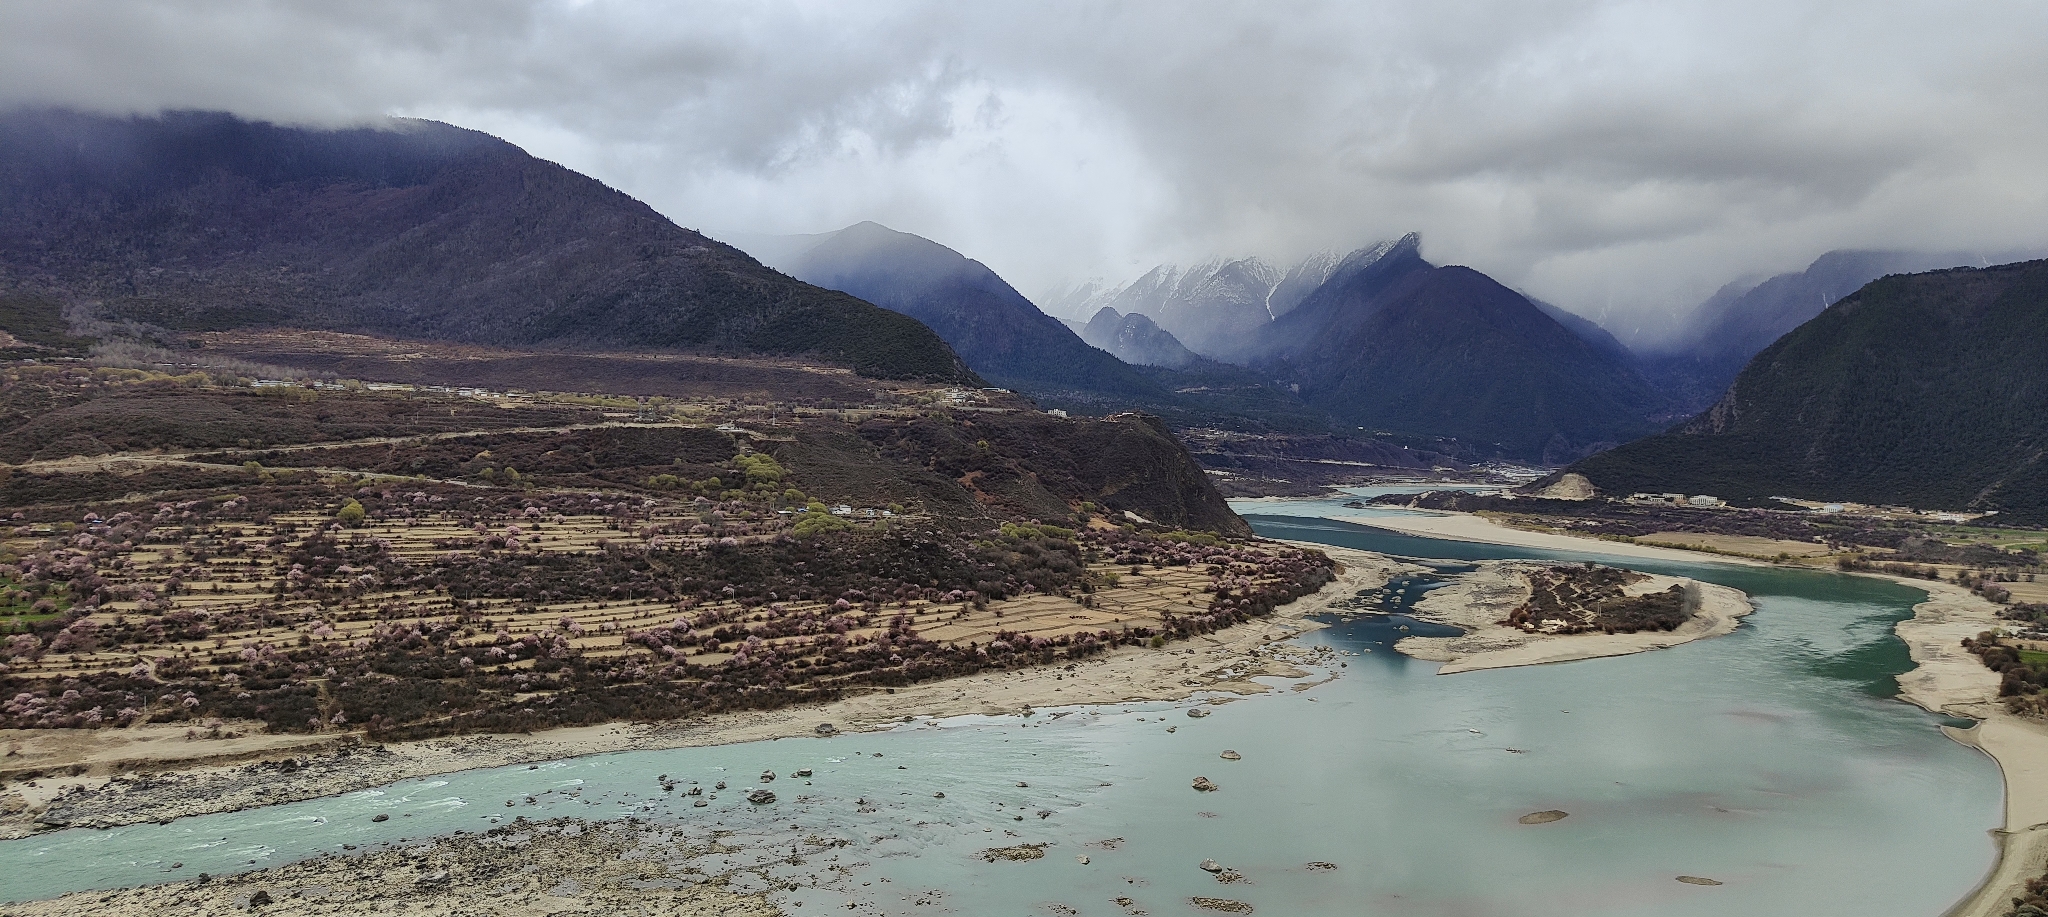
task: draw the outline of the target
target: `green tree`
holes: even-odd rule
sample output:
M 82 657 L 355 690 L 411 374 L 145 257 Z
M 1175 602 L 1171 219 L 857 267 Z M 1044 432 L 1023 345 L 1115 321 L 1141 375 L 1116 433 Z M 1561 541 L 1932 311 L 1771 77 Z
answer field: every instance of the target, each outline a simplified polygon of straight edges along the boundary
M 336 519 L 348 527 L 356 527 L 361 525 L 366 517 L 366 510 L 358 500 L 351 499 L 336 513 Z

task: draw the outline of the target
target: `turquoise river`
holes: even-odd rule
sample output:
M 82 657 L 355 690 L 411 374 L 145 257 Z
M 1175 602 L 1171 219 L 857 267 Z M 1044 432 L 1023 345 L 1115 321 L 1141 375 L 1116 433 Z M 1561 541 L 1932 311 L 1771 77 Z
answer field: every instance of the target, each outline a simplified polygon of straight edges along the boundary
M 1198 915 L 1192 896 L 1238 899 L 1269 915 L 1936 916 L 1973 888 L 1992 863 L 2002 788 L 1992 761 L 1943 737 L 1939 719 L 1894 699 L 1893 677 L 1911 665 L 1891 628 L 1923 594 L 1889 582 L 1803 570 L 1609 558 L 1613 564 L 1719 582 L 1748 592 L 1759 609 L 1733 635 L 1635 656 L 1446 676 L 1392 651 L 1404 603 L 1430 586 L 1429 576 L 1403 581 L 1380 600 L 1388 614 L 1349 618 L 1299 639 L 1344 651 L 1302 691 L 1281 690 L 1185 716 L 1191 702 L 1043 710 L 1027 717 L 961 717 L 857 735 L 607 755 L 450 774 L 334 797 L 111 830 L 68 830 L 0 843 L 0 901 L 272 866 L 350 846 L 401 843 L 504 824 L 515 798 L 526 818 L 643 819 L 752 846 L 696 864 L 744 888 L 805 887 L 771 893 L 788 913 L 1015 915 Z M 1597 558 L 1405 536 L 1316 517 L 1375 513 L 1339 508 L 1341 499 L 1239 503 L 1261 534 L 1426 559 L 1443 572 L 1464 561 L 1509 557 Z M 759 771 L 813 770 L 807 786 L 785 776 L 777 805 L 749 806 L 742 795 Z M 660 790 L 657 774 L 687 782 L 733 781 L 707 809 Z M 1044 843 L 1043 860 L 989 863 L 977 854 L 990 847 Z M 792 865 L 793 841 L 811 834 L 850 843 Z M 1225 886 L 1196 866 L 1212 858 L 1245 878 Z M 1548 825 L 1520 825 L 1519 815 L 1557 808 L 1570 816 Z M 1197 774 L 1222 785 L 1214 794 L 1189 790 Z M 1719 887 L 1677 882 L 1677 875 L 1712 877 Z

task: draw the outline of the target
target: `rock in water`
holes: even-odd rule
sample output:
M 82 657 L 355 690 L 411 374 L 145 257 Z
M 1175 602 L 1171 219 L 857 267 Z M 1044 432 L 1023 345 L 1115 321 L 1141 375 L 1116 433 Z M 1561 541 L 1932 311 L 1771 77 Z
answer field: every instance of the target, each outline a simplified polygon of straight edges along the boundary
M 1192 788 L 1200 792 L 1211 792 L 1219 790 L 1220 786 L 1204 776 L 1196 776 L 1192 782 Z
M 1677 881 L 1688 884 L 1704 886 L 1719 886 L 1725 883 L 1709 878 L 1702 877 L 1681 875 L 1676 877 Z
M 839 732 L 836 726 L 830 723 L 819 723 L 814 730 L 815 734 L 822 737 L 827 737 L 835 735 Z
M 1212 859 L 1204 859 L 1197 867 L 1212 874 L 1223 872 L 1223 867 Z
M 1241 754 L 1234 750 L 1224 750 L 1219 756 L 1221 759 L 1233 761 L 1241 760 Z
M 1200 707 L 1195 707 L 1188 710 L 1187 715 L 1192 718 L 1200 718 L 1208 716 L 1211 713 L 1206 708 Z
M 773 792 L 765 789 L 757 789 L 748 794 L 747 798 L 750 803 L 757 804 L 766 804 L 775 802 L 777 797 Z
M 1016 861 L 1024 861 L 1040 859 L 1044 856 L 1044 850 L 1049 844 L 1039 843 L 1037 844 L 1026 844 L 1003 848 L 992 848 L 982 851 L 980 855 L 986 862 L 993 862 L 997 860 Z
M 384 822 L 389 820 L 389 815 L 385 813 L 380 813 L 372 817 L 371 822 Z
M 1519 820 L 1520 824 L 1529 825 L 1545 824 L 1561 820 L 1568 817 L 1568 813 L 1560 810 L 1545 810 L 1524 815 Z
M 813 776 L 813 771 L 809 768 L 803 768 L 792 772 L 791 777 L 806 778 Z
M 1248 914 L 1253 912 L 1253 906 L 1244 902 L 1233 900 L 1199 896 L 1195 896 L 1190 899 L 1194 905 L 1205 909 L 1234 914 Z

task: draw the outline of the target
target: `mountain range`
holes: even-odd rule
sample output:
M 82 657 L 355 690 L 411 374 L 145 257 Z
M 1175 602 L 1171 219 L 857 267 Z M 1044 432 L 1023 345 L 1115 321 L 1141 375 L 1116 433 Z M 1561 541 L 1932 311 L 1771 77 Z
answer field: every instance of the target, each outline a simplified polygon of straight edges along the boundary
M 731 236 L 767 263 L 801 280 L 848 293 L 917 319 L 936 330 L 976 372 L 990 380 L 1028 394 L 1048 406 L 1099 414 L 1132 409 L 1154 412 L 1181 427 L 1215 427 L 1252 432 L 1328 432 L 1328 419 L 1277 384 L 1240 368 L 1198 359 L 1153 361 L 1132 350 L 1129 362 L 1082 339 L 1082 331 L 1043 312 L 985 265 L 939 243 L 868 221 L 833 232 L 790 236 Z M 1155 327 L 1150 334 L 1135 326 L 1126 344 L 1151 348 L 1171 356 L 1178 343 Z
M 485 134 L 431 121 L 403 120 L 344 130 L 297 129 L 206 112 L 118 118 L 45 110 L 0 114 L 0 288 L 91 305 L 104 318 L 181 331 L 281 325 L 499 345 L 682 350 L 816 358 L 880 377 L 976 381 L 965 365 L 932 330 L 896 312 L 780 275 L 730 246 L 678 226 L 630 196 Z
M 1314 254 L 1284 269 L 1258 257 L 1216 259 L 1191 266 L 1160 265 L 1123 287 L 1107 289 L 1094 283 L 1075 286 L 1047 298 L 1046 311 L 1087 322 L 1106 307 L 1122 315 L 1143 314 L 1193 352 L 1226 362 L 1241 362 L 1249 355 L 1244 346 L 1257 331 L 1294 308 L 1329 277 L 1341 259 L 1328 252 Z
M 1607 494 L 1642 491 L 1701 493 L 1757 504 L 1775 496 L 1999 512 L 2001 522 L 2048 524 L 2048 260 L 1977 269 L 1959 268 L 1876 279 L 1757 353 L 1713 407 L 1670 431 L 1585 459 L 1571 467 Z

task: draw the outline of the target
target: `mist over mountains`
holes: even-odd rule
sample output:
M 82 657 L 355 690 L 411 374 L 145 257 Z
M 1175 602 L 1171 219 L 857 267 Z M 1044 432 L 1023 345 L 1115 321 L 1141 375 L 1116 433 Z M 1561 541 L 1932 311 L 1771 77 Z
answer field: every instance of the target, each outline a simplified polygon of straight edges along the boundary
M 1039 393 L 1085 393 L 1158 398 L 1165 390 L 1113 356 L 1086 343 L 1060 321 L 1037 308 L 986 266 L 935 242 L 867 221 L 835 232 L 806 236 L 745 240 L 769 264 L 805 282 L 849 294 L 918 320 L 938 333 L 980 374 L 996 384 Z
M 1211 260 L 1190 266 L 1160 265 L 1129 284 L 1108 290 L 1097 284 L 1081 284 L 1050 296 L 1044 306 L 1048 312 L 1086 322 L 1106 307 L 1122 314 L 1143 314 L 1194 352 L 1230 363 L 1244 359 L 1249 336 L 1294 308 L 1327 279 L 1340 262 L 1339 256 L 1323 251 L 1284 268 L 1257 257 Z

